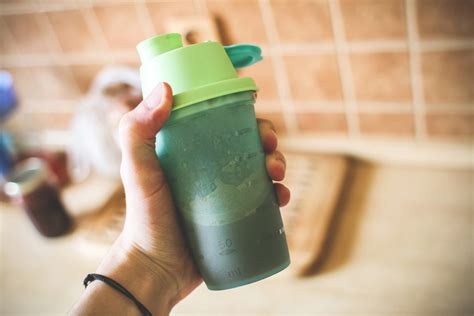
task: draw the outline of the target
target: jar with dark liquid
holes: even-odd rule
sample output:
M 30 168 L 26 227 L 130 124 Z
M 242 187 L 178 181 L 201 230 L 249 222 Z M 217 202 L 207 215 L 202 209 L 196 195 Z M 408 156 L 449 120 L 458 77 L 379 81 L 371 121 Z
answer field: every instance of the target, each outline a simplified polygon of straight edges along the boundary
M 5 193 L 15 201 L 20 203 L 33 223 L 36 228 L 43 236 L 50 237 L 58 236 L 66 233 L 71 226 L 71 220 L 67 213 L 60 199 L 58 190 L 56 186 L 51 180 L 46 163 L 37 158 L 30 158 L 23 161 L 15 167 L 13 171 L 8 177 L 8 181 L 5 186 Z

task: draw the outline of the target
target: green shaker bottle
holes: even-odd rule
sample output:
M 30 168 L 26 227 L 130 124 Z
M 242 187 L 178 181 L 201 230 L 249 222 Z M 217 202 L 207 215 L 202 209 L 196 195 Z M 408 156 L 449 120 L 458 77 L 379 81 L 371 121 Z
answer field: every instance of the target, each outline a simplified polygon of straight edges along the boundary
M 174 104 L 169 120 L 156 136 L 156 152 L 169 184 L 193 257 L 208 288 L 212 290 L 223 290 L 251 283 L 270 276 L 286 268 L 290 262 L 285 233 L 273 184 L 266 171 L 264 153 L 259 136 L 254 109 L 256 85 L 253 79 L 238 77 L 235 69 L 253 64 L 261 59 L 261 49 L 252 45 L 237 45 L 225 47 L 218 43 L 210 41 L 183 47 L 181 36 L 173 33 L 152 37 L 138 44 L 137 48 L 142 64 L 140 71 L 143 95 L 147 96 L 159 82 L 169 82 L 174 94 Z

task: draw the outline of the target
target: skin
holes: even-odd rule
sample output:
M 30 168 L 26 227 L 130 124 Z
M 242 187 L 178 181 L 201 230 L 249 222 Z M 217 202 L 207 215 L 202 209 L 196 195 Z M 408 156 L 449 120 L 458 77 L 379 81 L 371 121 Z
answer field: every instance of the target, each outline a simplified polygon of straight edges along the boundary
M 155 315 L 168 315 L 175 304 L 188 295 L 203 282 L 194 264 L 176 217 L 175 208 L 163 173 L 155 153 L 155 136 L 168 119 L 172 104 L 172 92 L 170 86 L 164 83 L 158 85 L 147 98 L 136 107 L 122 117 L 119 127 L 120 143 L 122 152 L 121 175 L 126 196 L 126 217 L 124 229 L 99 267 L 96 272 L 112 278 L 126 288 Z M 139 315 L 139 311 L 132 302 L 112 288 L 100 281 L 93 281 L 87 288 L 72 310 L 70 315 Z M 285 175 L 286 164 L 284 156 L 276 150 L 278 141 L 273 125 L 270 121 L 258 119 L 258 123 L 261 140 L 266 154 L 266 164 L 268 173 L 274 181 L 282 181 Z M 290 191 L 282 183 L 274 183 L 280 205 L 285 206 L 290 200 Z

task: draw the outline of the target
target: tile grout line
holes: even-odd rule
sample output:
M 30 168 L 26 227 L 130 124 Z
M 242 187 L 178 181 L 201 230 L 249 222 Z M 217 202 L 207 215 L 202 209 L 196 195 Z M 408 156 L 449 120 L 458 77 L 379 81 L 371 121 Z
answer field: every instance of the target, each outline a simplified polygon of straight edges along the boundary
M 4 19 L 5 18 L 0 17 L 0 26 L 1 26 L 3 31 L 6 35 L 10 42 L 13 46 L 14 52 L 17 51 L 18 51 L 18 46 L 14 36 L 9 27 Z M 31 78 L 32 77 L 32 73 L 31 69 L 27 69 L 28 74 Z M 0 67 L 4 67 L 1 64 L 0 62 Z M 4 59 L 2 58 L 0 58 L 0 61 Z M 13 80 L 15 80 L 14 77 Z
M 40 28 L 41 28 L 47 31 L 48 37 L 48 46 L 53 49 L 53 51 L 56 55 L 57 53 L 61 54 L 65 52 L 58 38 L 50 20 L 47 14 L 47 12 L 42 12 L 41 14 L 42 18 L 38 17 L 40 16 L 35 16 L 35 20 L 40 24 Z
M 343 102 L 339 102 L 327 100 L 321 100 L 317 101 L 295 101 L 295 112 L 320 112 L 339 113 L 344 111 L 344 106 Z M 359 102 L 358 104 L 361 112 L 370 114 L 379 113 L 407 113 L 412 111 L 411 103 L 397 103 L 397 102 L 382 104 L 375 102 Z M 448 104 L 440 104 L 433 107 L 433 112 L 445 114 L 474 114 L 474 109 L 471 104 L 458 105 Z M 76 102 L 76 99 L 57 99 L 39 100 L 26 98 L 21 101 L 27 104 L 35 104 L 39 105 L 72 103 Z M 269 100 L 262 100 L 259 102 L 258 111 L 275 113 L 274 103 L 279 100 Z
M 101 28 L 100 27 L 97 23 L 97 22 L 92 15 L 94 14 L 91 7 L 84 7 L 79 9 L 79 11 L 85 22 L 89 30 L 93 35 L 93 36 L 97 42 L 98 42 L 102 49 L 107 52 L 109 49 L 105 36 L 101 31 L 96 31 Z
M 327 42 L 320 42 L 322 43 L 302 44 L 279 44 L 278 47 L 274 47 L 272 52 L 287 56 L 290 55 L 296 55 L 321 54 L 326 54 L 334 52 L 334 44 Z
M 64 53 L 64 49 L 61 44 L 54 28 L 46 12 L 42 13 L 43 18 L 40 18 L 41 27 L 46 29 L 49 35 L 48 38 L 49 44 L 53 46 L 53 50 L 60 55 Z M 77 78 L 73 74 L 72 70 L 68 64 L 63 63 L 62 66 L 68 74 L 78 95 L 81 95 L 81 90 Z
M 118 54 L 108 53 L 87 52 L 85 53 L 77 53 L 57 54 L 53 53 L 43 54 L 35 54 L 18 56 L 8 55 L 3 56 L 0 62 L 0 66 L 7 67 L 19 67 L 44 66 L 49 66 L 69 64 L 75 64 L 82 65 L 92 63 L 103 63 L 111 60 L 109 59 Z M 128 58 L 135 58 L 136 56 L 133 51 L 127 51 L 126 54 Z
M 111 60 L 115 63 L 116 62 L 115 58 L 111 52 L 111 49 L 105 34 L 100 24 L 97 16 L 93 10 L 95 8 L 91 5 L 84 8 L 81 11 L 85 19 L 88 26 L 97 39 L 104 50 L 104 54 L 101 53 L 102 57 L 107 56 L 107 60 Z
M 145 32 L 147 37 L 150 37 L 156 35 L 156 30 L 152 21 L 151 15 L 147 6 L 146 5 L 145 0 L 142 0 L 136 3 L 136 12 L 139 18 L 140 23 L 142 26 Z
M 405 52 L 407 49 L 407 45 L 406 41 L 357 41 L 347 42 L 346 40 L 345 44 L 346 48 L 349 53 L 366 53 L 389 52 L 401 52 L 399 51 Z
M 36 1 L 38 2 L 7 4 L 0 4 L 0 15 L 8 15 L 27 14 L 40 12 L 57 11 L 62 11 L 76 8 L 78 7 L 94 5 L 94 4 L 102 6 L 106 5 L 123 4 L 133 4 L 137 3 L 137 0 L 110 1 L 104 0 L 101 1 L 97 0 L 82 0 L 77 2 L 69 1 L 64 1 L 55 3 L 44 2 Z M 152 2 L 159 3 L 170 3 L 174 0 L 156 0 Z
M 22 99 L 22 104 L 24 109 L 22 113 L 29 114 L 45 114 L 50 113 L 54 114 L 59 113 L 68 113 L 75 112 L 74 108 L 79 101 L 78 97 L 77 99 L 56 99 L 50 100 L 52 99 L 45 100 L 38 102 L 37 100 L 27 99 Z M 34 108 L 30 105 L 35 105 L 35 108 Z
M 279 40 L 274 18 L 268 0 L 260 0 L 258 1 L 266 34 L 269 41 L 269 45 L 271 49 L 271 53 L 272 65 L 276 75 L 276 83 L 279 97 L 284 115 L 283 116 L 284 121 L 289 134 L 296 133 L 298 130 L 297 122 L 292 98 L 291 97 L 290 86 L 288 77 L 279 47 Z
M 9 42 L 12 44 L 13 44 L 14 52 L 19 51 L 18 49 L 18 45 L 17 44 L 14 36 L 7 24 L 5 20 L 1 17 L 0 18 L 0 25 Z
M 414 0 L 405 0 L 406 19 L 407 27 L 408 46 L 411 83 L 411 88 L 413 104 L 413 110 L 415 134 L 415 139 L 418 141 L 426 137 L 426 123 L 424 119 L 424 100 L 423 85 L 421 75 L 420 50 L 418 43 L 418 35 L 416 23 L 417 23 L 416 14 L 416 6 Z
M 436 51 L 464 49 L 474 49 L 474 42 L 472 39 L 452 40 L 421 40 L 417 37 L 417 41 L 420 51 Z
M 53 12 L 70 10 L 77 9 L 81 4 L 76 1 L 72 1 L 66 2 L 65 1 L 54 3 L 55 2 L 48 3 L 50 2 L 44 2 L 38 1 L 38 3 L 41 12 Z
M 11 15 L 28 14 L 37 13 L 41 10 L 41 6 L 39 2 L 35 1 L 36 2 L 17 4 L 19 3 L 11 4 L 0 4 L 0 15 Z
M 278 53 L 288 55 L 300 55 L 321 54 L 334 53 L 334 44 L 323 43 L 321 44 L 299 44 L 279 45 L 279 47 L 267 47 L 267 51 L 277 54 Z M 16 54 L 0 54 L 2 58 L 2 65 L 9 66 L 7 62 L 12 62 L 14 67 L 18 63 L 22 63 L 23 66 L 36 65 L 36 63 L 31 63 L 31 60 L 36 58 L 40 59 L 57 60 L 66 59 L 77 54 L 68 52 L 55 57 L 54 59 L 49 58 L 50 53 Z M 450 44 L 447 42 L 434 43 L 424 42 L 419 42 L 419 51 L 426 51 L 451 50 L 474 49 L 474 42 L 464 41 L 454 42 Z M 79 9 L 85 19 L 90 31 L 94 34 L 97 40 L 103 45 L 105 50 L 108 45 L 104 35 L 100 35 L 101 32 L 95 32 L 96 28 L 100 29 L 100 26 L 95 27 L 93 20 L 95 19 L 90 17 L 91 12 L 85 13 L 92 8 L 84 7 Z M 371 42 L 364 42 L 363 45 L 351 48 L 352 43 L 347 43 L 348 51 L 357 52 L 371 53 L 384 51 L 389 52 L 397 52 L 397 50 L 386 50 L 381 47 L 370 48 Z M 406 46 L 403 51 L 407 51 L 408 46 Z M 52 65 L 56 64 L 53 61 Z
M 356 137 L 360 135 L 359 126 L 359 122 L 357 114 L 357 105 L 355 95 L 349 58 L 347 53 L 342 14 L 339 5 L 338 0 L 329 0 L 329 8 L 332 26 L 334 34 L 335 47 L 339 70 L 340 79 L 344 101 L 346 118 L 348 126 L 348 133 L 350 137 Z

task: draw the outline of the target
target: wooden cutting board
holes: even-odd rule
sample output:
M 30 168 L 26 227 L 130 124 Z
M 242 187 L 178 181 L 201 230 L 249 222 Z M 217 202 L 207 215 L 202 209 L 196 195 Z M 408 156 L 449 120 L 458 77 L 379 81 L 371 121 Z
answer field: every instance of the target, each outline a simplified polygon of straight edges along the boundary
M 294 273 L 301 276 L 315 273 L 322 258 L 328 237 L 329 231 L 334 219 L 338 203 L 346 181 L 349 167 L 349 159 L 342 155 L 295 153 L 285 153 L 287 164 L 287 176 L 283 183 L 289 187 L 292 194 L 290 203 L 281 210 L 289 245 L 291 260 L 291 268 Z

